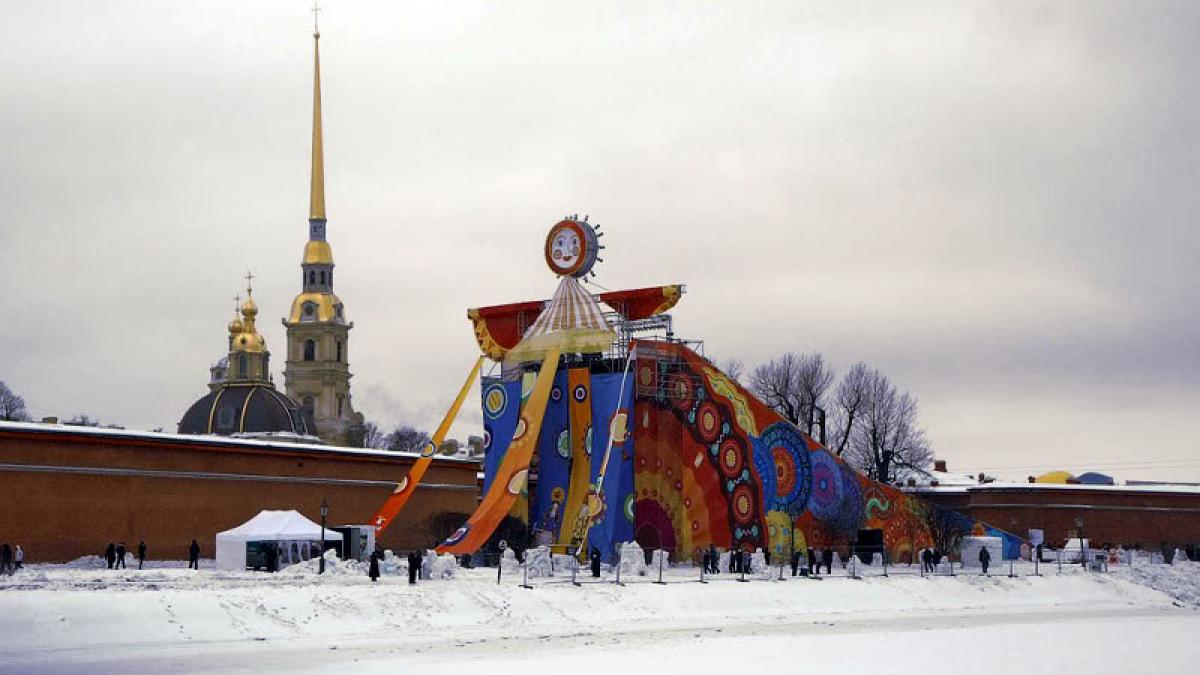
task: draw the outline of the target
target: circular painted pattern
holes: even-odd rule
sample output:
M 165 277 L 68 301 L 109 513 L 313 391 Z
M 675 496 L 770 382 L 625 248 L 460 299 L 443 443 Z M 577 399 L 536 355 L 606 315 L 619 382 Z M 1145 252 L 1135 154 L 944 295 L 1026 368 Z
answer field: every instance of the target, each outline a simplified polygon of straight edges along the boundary
M 556 403 L 562 401 L 562 390 L 559 386 L 555 385 L 551 391 L 550 397 L 552 401 Z
M 628 436 L 628 413 L 623 410 L 618 412 L 612 417 L 609 427 L 610 436 L 614 445 L 619 445 L 625 442 Z
M 720 412 L 712 402 L 707 401 L 698 406 L 695 416 L 695 424 L 701 438 L 706 442 L 711 442 L 717 439 L 721 430 L 721 417 Z
M 815 518 L 822 520 L 831 520 L 837 516 L 842 501 L 841 466 L 825 451 L 821 450 L 808 453 L 811 465 L 811 497 L 809 501 L 809 509 Z
M 634 494 L 631 492 L 626 496 L 623 509 L 625 517 L 631 524 L 635 521 L 635 501 Z
M 409 484 L 409 476 L 407 475 L 403 477 L 394 490 L 394 494 L 399 494 L 404 492 L 408 488 Z
M 492 442 L 492 431 L 490 426 L 485 426 L 484 430 L 483 439 L 483 447 L 485 451 L 490 449 Z
M 654 383 L 654 370 L 648 365 L 642 365 L 638 371 L 638 381 L 641 386 L 648 387 Z
M 525 419 L 523 416 L 518 420 L 512 439 L 514 442 L 523 437 L 527 429 L 527 424 Z
M 445 546 L 452 546 L 460 542 L 466 537 L 470 530 L 470 523 L 464 525 L 457 530 L 448 538 L 447 538 L 443 544 Z
M 744 459 L 742 449 L 738 443 L 732 439 L 728 439 L 719 445 L 718 459 L 719 465 L 722 472 L 727 478 L 733 479 L 738 477 L 742 472 L 744 468 Z
M 575 401 L 579 403 L 583 403 L 587 398 L 587 388 L 583 385 L 577 385 L 573 391 L 573 396 Z
M 507 405 L 507 392 L 502 384 L 493 384 L 488 387 L 483 394 L 483 398 L 485 414 L 491 419 L 495 419 L 503 413 Z
M 509 480 L 506 487 L 509 493 L 515 495 L 519 495 L 525 484 L 528 473 L 528 469 L 521 469 L 513 474 Z
M 570 441 L 570 434 L 568 429 L 564 429 L 559 433 L 556 444 L 556 450 L 560 457 L 565 458 L 569 458 L 571 454 Z
M 749 487 L 745 484 L 740 484 L 734 491 L 731 500 L 731 505 L 735 521 L 743 526 L 749 525 L 754 519 L 754 502 L 752 493 Z
M 691 382 L 686 376 L 680 375 L 676 375 L 671 378 L 669 385 L 669 394 L 671 398 L 678 402 L 683 402 L 691 400 L 692 396 L 692 386 Z
M 426 458 L 433 457 L 436 452 L 436 448 L 432 442 L 428 442 L 423 448 L 421 452 L 421 457 Z
M 796 467 L 792 455 L 784 448 L 776 447 L 771 450 L 776 475 L 775 490 L 775 497 L 785 498 L 796 486 Z

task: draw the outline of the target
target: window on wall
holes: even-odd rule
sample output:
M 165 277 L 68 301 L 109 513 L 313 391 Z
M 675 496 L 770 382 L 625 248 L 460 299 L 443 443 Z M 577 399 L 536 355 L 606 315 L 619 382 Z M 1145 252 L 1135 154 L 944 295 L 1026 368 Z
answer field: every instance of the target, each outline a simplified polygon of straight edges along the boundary
M 319 274 L 320 280 L 320 282 L 323 286 L 326 282 L 326 272 L 322 270 Z
M 343 408 L 344 398 L 342 395 L 338 395 L 337 400 L 337 416 L 341 417 L 343 413 Z
M 343 344 L 339 339 L 336 343 L 336 362 L 342 362 L 343 358 Z
M 316 314 L 316 305 L 310 302 L 303 305 L 303 313 L 302 320 L 309 321 L 315 320 Z
M 315 341 L 310 339 L 309 340 L 305 340 L 303 348 L 303 361 L 315 361 Z
M 240 354 L 237 360 L 238 370 L 237 377 L 244 379 L 248 377 L 248 360 L 246 354 Z
M 308 273 L 309 280 L 308 278 L 308 284 L 312 284 L 316 283 L 316 274 L 313 270 Z

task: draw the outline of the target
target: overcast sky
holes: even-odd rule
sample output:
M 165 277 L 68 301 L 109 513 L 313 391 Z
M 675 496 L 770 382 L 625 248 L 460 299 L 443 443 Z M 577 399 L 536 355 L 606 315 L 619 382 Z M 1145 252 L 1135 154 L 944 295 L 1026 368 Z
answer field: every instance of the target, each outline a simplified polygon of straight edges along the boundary
M 963 472 L 987 471 L 1013 478 L 1052 469 L 1108 471 L 1119 478 L 1200 479 L 1200 335 L 1198 210 L 1200 3 L 1188 2 L 622 2 L 327 2 L 321 16 L 329 235 L 338 267 L 337 289 L 354 324 L 350 344 L 354 405 L 379 425 L 435 425 L 477 354 L 465 308 L 548 297 L 556 285 L 539 254 L 546 230 L 565 213 L 588 213 L 608 231 L 598 282 L 611 289 L 684 282 L 690 291 L 674 312 L 679 334 L 704 340 L 707 356 L 756 363 L 786 350 L 821 350 L 841 371 L 859 359 L 875 365 L 917 396 L 935 453 Z M 0 309 L 0 378 L 25 397 L 33 415 L 87 414 L 132 428 L 174 427 L 185 409 L 206 391 L 207 367 L 223 354 L 233 298 L 252 268 L 263 329 L 281 386 L 285 314 L 295 293 L 307 224 L 312 41 L 309 2 L 6 2 L 0 27 Z M 475 401 L 454 434 L 478 433 L 481 418 Z

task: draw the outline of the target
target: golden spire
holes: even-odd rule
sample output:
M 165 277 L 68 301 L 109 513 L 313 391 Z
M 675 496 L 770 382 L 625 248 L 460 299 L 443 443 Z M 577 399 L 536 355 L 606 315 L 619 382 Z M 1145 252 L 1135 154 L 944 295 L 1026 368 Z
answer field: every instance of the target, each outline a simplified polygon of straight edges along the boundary
M 312 150 L 311 183 L 310 190 L 310 220 L 326 220 L 325 209 L 323 152 L 320 75 L 319 48 L 319 30 L 317 24 L 317 14 L 321 11 L 315 3 L 313 7 L 314 17 L 314 74 L 313 107 Z

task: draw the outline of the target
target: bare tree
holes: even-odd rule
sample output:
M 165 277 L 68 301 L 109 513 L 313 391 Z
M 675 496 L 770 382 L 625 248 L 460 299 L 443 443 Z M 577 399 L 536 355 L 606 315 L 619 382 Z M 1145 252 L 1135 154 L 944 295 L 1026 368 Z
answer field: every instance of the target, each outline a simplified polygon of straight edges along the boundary
M 28 421 L 30 417 L 26 409 L 26 405 L 24 399 L 11 390 L 4 382 L 0 381 L 0 421 Z
M 870 369 L 860 361 L 850 368 L 843 377 L 834 394 L 830 412 L 833 443 L 833 449 L 838 456 L 842 456 L 848 447 L 850 439 L 858 424 L 867 400 L 867 387 Z
M 67 425 L 91 427 L 99 427 L 103 424 L 99 420 L 91 417 L 85 413 L 81 413 L 73 417 L 64 421 L 63 424 Z
M 926 504 L 924 510 L 924 519 L 934 546 L 944 555 L 949 556 L 959 550 L 962 539 L 971 532 L 971 521 L 961 513 L 932 504 Z
M 902 392 L 884 375 L 876 369 L 867 369 L 865 374 L 864 401 L 856 422 L 847 435 L 845 459 L 872 479 L 886 483 L 894 483 L 911 473 L 925 471 L 932 461 L 932 451 L 918 422 L 917 399 L 907 392 Z
M 744 362 L 739 359 L 731 358 L 722 363 L 721 369 L 728 377 L 740 384 L 745 373 L 745 367 Z
M 361 442 L 364 448 L 386 449 L 388 445 L 388 436 L 382 432 L 377 425 L 372 422 L 365 422 L 363 426 L 363 430 Z
M 811 436 L 816 422 L 814 408 L 825 409 L 825 396 L 834 379 L 834 373 L 819 352 L 799 354 L 786 353 L 755 368 L 750 377 L 750 389 L 762 400 L 790 422 L 804 429 Z
M 387 436 L 387 442 L 386 449 L 394 451 L 407 452 L 420 452 L 431 440 L 428 434 L 407 425 L 400 425 L 397 429 Z

